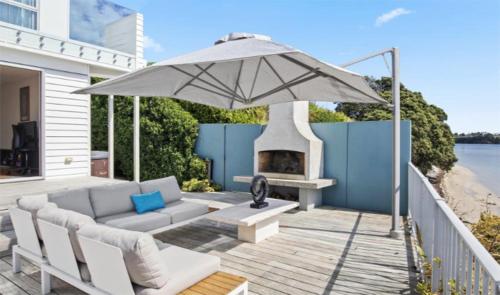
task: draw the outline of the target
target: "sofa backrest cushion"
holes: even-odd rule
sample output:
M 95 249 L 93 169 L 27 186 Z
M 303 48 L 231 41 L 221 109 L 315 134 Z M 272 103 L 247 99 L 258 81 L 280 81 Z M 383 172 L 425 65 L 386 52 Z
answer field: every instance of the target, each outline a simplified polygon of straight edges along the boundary
M 169 278 L 167 266 L 163 262 L 158 248 L 152 236 L 148 234 L 144 233 L 119 229 L 97 224 L 98 225 L 89 225 L 82 228 L 77 234 L 87 238 L 92 239 L 120 248 L 123 254 L 126 267 L 132 282 L 138 285 L 149 288 L 161 288 L 166 284 Z
M 96 218 L 134 211 L 134 206 L 131 199 L 131 195 L 138 194 L 140 193 L 140 186 L 135 182 L 125 182 L 127 183 L 122 183 L 110 185 L 94 187 L 90 188 L 90 198 Z
M 79 229 L 85 225 L 94 224 L 96 223 L 90 216 L 78 213 L 79 212 L 57 208 L 45 207 L 38 211 L 38 219 L 40 219 L 53 224 L 67 228 L 69 233 L 69 236 L 74 253 L 77 260 L 81 262 L 85 263 L 85 258 L 83 255 L 76 233 Z
M 177 182 L 175 176 L 169 176 L 169 177 L 158 179 L 141 182 L 140 185 L 142 193 L 147 193 L 155 191 L 160 191 L 164 200 L 167 204 L 181 199 L 182 197 L 181 191 Z
M 55 203 L 60 208 L 75 211 L 82 214 L 87 215 L 94 219 L 95 218 L 95 214 L 90 201 L 90 194 L 88 188 L 80 188 L 82 189 L 66 190 L 60 191 L 52 193 L 49 193 L 48 197 L 49 201 Z
M 40 232 L 37 221 L 37 214 L 39 210 L 45 207 L 57 208 L 57 204 L 48 202 L 48 198 L 47 195 L 35 195 L 31 196 L 26 196 L 22 197 L 17 200 L 17 204 L 19 209 L 24 210 L 30 212 L 33 220 L 34 226 L 38 237 L 41 241 L 42 239 Z

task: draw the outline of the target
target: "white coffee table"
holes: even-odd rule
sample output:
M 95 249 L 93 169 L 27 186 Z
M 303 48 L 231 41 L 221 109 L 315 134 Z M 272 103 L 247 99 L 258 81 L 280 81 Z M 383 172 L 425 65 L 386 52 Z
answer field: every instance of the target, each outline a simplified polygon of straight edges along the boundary
M 230 224 L 238 225 L 238 239 L 246 242 L 257 243 L 279 232 L 279 214 L 298 207 L 298 203 L 284 200 L 267 198 L 266 200 L 269 204 L 269 206 L 261 209 L 250 208 L 251 201 L 216 211 L 207 215 L 206 218 L 215 221 Z

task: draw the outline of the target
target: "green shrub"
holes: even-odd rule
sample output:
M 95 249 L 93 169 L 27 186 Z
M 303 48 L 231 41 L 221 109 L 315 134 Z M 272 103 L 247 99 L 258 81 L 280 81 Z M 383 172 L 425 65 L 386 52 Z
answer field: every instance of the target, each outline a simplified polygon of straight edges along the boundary
M 500 216 L 495 215 L 489 212 L 482 213 L 478 222 L 472 225 L 472 231 L 475 236 L 488 251 L 494 257 L 496 261 L 500 263 Z
M 206 179 L 201 180 L 194 178 L 191 179 L 183 182 L 182 186 L 182 190 L 188 192 L 211 192 L 220 191 L 221 189 L 220 185 L 212 183 Z
M 179 182 L 188 179 L 206 177 L 206 167 L 204 161 L 194 154 L 195 143 L 198 133 L 198 122 L 176 102 L 170 99 L 158 98 L 142 98 L 140 105 L 141 116 L 140 123 L 141 140 L 140 149 L 141 159 L 140 163 L 141 169 L 141 180 L 154 179 L 172 175 L 176 176 Z M 115 163 L 116 175 L 129 179 L 133 179 L 133 97 L 115 97 Z M 107 96 L 92 96 L 92 149 L 107 150 Z

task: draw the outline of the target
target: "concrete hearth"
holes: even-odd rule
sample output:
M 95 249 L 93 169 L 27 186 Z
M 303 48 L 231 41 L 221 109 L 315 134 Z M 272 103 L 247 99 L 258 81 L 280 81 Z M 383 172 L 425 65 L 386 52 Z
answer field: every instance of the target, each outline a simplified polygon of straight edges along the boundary
M 332 186 L 336 184 L 336 179 L 325 179 L 303 180 L 295 180 L 276 178 L 267 178 L 269 184 L 273 186 L 277 186 L 299 188 L 299 206 L 301 210 L 309 210 L 313 208 L 322 204 L 322 188 Z M 234 176 L 233 179 L 235 182 L 250 183 L 252 182 L 253 176 Z

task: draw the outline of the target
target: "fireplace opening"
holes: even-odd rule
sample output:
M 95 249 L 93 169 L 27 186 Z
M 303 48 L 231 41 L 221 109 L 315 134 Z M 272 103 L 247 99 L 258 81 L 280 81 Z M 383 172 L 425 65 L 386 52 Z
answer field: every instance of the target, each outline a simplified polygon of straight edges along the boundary
M 261 151 L 258 153 L 259 167 L 259 172 L 268 173 L 286 174 L 301 175 L 305 175 L 305 153 L 301 152 L 285 150 L 274 150 L 270 151 Z

